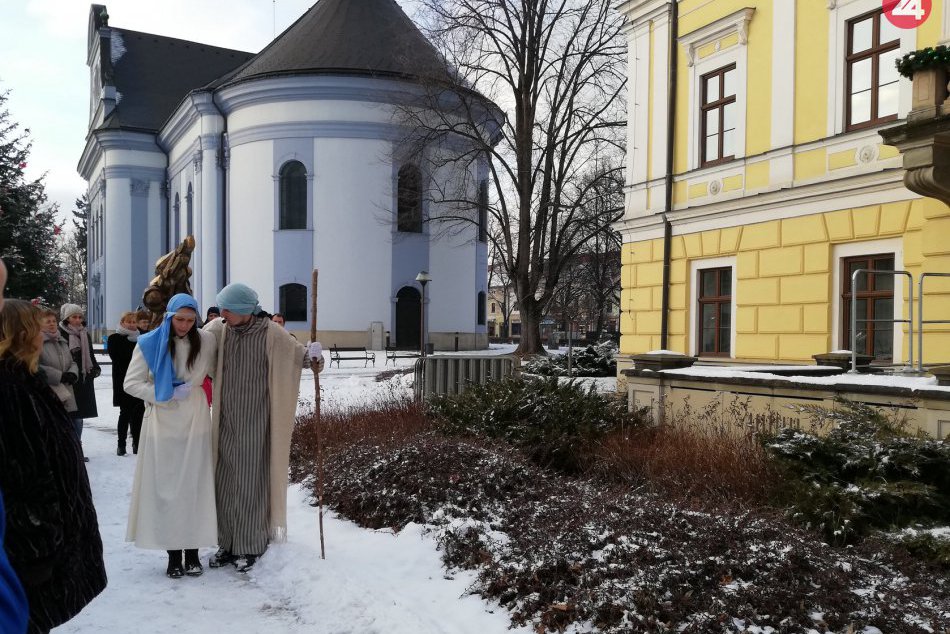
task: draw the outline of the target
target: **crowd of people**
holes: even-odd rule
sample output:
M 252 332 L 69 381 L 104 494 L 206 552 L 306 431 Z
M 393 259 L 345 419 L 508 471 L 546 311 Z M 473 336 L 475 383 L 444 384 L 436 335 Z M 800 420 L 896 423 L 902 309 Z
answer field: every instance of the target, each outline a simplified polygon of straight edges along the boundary
M 305 346 L 285 329 L 284 317 L 263 312 L 255 291 L 238 282 L 221 289 L 203 324 L 197 300 L 186 293 L 173 296 L 159 325 L 149 331 L 150 313 L 124 312 L 106 346 L 112 364 L 113 406 L 119 409 L 117 456 L 127 456 L 129 434 L 136 461 L 126 539 L 140 548 L 167 551 L 166 576 L 175 579 L 203 574 L 198 548 L 217 547 L 207 564 L 212 568 L 231 566 L 245 573 L 271 544 L 287 540 L 286 497 L 290 446 L 302 369 L 313 361 L 318 372 L 324 370 L 320 343 Z M 21 299 L 2 299 L 7 272 L 0 262 L 0 453 L 0 632 L 44 633 L 72 618 L 107 587 L 103 549 L 81 442 L 84 420 L 98 416 L 94 380 L 102 374 L 80 306 L 65 303 L 58 312 Z

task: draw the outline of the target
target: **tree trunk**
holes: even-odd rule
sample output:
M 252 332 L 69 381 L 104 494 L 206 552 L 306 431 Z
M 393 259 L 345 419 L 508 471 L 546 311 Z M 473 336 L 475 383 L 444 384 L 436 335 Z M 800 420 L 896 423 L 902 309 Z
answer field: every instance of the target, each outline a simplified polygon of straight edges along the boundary
M 527 306 L 523 302 L 521 305 L 521 323 L 522 327 L 519 345 L 514 354 L 524 357 L 531 355 L 542 355 L 546 354 L 542 344 L 540 332 L 540 324 L 542 317 L 539 306 L 532 300 Z

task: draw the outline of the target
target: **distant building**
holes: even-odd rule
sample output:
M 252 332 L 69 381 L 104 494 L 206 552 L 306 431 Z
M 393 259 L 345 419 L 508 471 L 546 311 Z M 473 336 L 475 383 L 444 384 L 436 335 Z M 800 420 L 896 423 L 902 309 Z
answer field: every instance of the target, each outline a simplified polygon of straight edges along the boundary
M 950 39 L 950 4 L 934 1 L 931 18 L 916 29 L 896 29 L 882 13 L 881 0 L 708 2 L 703 0 L 625 0 L 617 5 L 628 19 L 629 73 L 626 214 L 616 226 L 623 238 L 621 353 L 628 355 L 662 348 L 726 360 L 811 361 L 812 355 L 852 347 L 851 303 L 857 304 L 857 348 L 882 363 L 902 363 L 909 355 L 908 325 L 889 321 L 910 316 L 906 279 L 884 275 L 861 276 L 853 287 L 852 273 L 862 268 L 875 271 L 950 272 L 950 207 L 932 198 L 923 198 L 904 187 L 902 161 L 895 148 L 884 145 L 878 131 L 906 119 L 912 103 L 912 83 L 896 73 L 895 62 L 900 56 Z M 950 360 L 950 331 L 940 326 L 926 329 L 923 354 L 926 363 Z M 932 319 L 950 319 L 947 285 L 934 280 L 924 298 Z M 671 43 L 676 55 L 675 111 L 669 113 Z M 666 191 L 667 161 L 672 152 L 672 192 Z M 667 193 L 672 197 L 672 209 L 666 210 Z
M 302 334 L 309 328 L 311 271 L 319 269 L 319 329 L 323 344 L 383 346 L 387 335 L 394 346 L 419 347 L 421 310 L 425 310 L 428 336 L 437 349 L 454 347 L 456 334 L 462 349 L 486 348 L 487 249 L 477 209 L 452 211 L 471 214 L 473 224 L 446 232 L 427 220 L 440 214 L 425 194 L 429 181 L 458 177 L 449 173 L 428 174 L 421 162 L 400 147 L 405 134 L 395 112 L 426 83 L 449 77 L 439 55 L 393 0 L 322 0 L 257 55 L 109 26 L 106 6 L 93 4 L 89 16 L 87 62 L 90 69 L 90 128 L 78 171 L 89 182 L 89 324 L 100 331 L 112 328 L 122 312 L 138 305 L 157 258 L 191 233 L 198 242 L 193 264 L 193 289 L 203 308 L 213 304 L 216 292 L 227 283 L 240 280 L 259 291 L 263 308 L 285 314 L 289 329 Z M 488 179 L 488 165 L 483 159 L 467 177 L 473 191 Z M 423 306 L 416 275 L 424 269 L 432 275 Z

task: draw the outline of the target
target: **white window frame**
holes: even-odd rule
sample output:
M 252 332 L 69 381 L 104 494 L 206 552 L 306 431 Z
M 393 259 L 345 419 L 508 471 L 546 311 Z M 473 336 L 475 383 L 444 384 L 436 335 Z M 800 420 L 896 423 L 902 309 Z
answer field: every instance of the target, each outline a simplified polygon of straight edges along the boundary
M 828 90 L 827 135 L 832 136 L 844 133 L 846 129 L 845 112 L 846 57 L 847 35 L 847 21 L 882 7 L 880 0 L 827 0 L 830 13 L 829 20 L 829 47 Z M 912 106 L 912 91 L 910 81 L 902 77 L 899 81 L 898 119 L 905 119 Z M 900 54 L 903 55 L 916 49 L 916 29 L 902 29 L 900 40 Z
M 748 79 L 748 27 L 755 9 L 742 9 L 677 39 L 685 50 L 689 71 L 689 113 L 687 137 L 688 141 L 688 171 L 699 169 L 702 165 L 702 142 L 700 138 L 701 120 L 702 76 L 734 63 L 737 75 L 736 107 L 735 159 L 743 158 L 746 153 L 746 122 Z M 704 46 L 722 39 L 736 32 L 739 37 L 739 43 L 726 49 L 718 50 L 704 58 L 699 58 L 698 51 Z M 716 168 L 728 169 L 732 164 L 726 163 Z
M 846 258 L 879 254 L 894 253 L 894 270 L 904 270 L 902 238 L 887 239 L 837 244 L 833 246 L 832 263 L 833 268 L 832 309 L 832 326 L 831 331 L 832 350 L 850 350 L 850 342 L 842 341 L 842 327 L 841 320 L 844 309 L 841 305 L 842 275 L 842 260 Z M 903 275 L 895 275 L 893 303 L 896 318 L 903 314 L 905 279 Z M 893 343 L 893 363 L 901 363 L 903 359 L 903 338 L 907 324 L 895 323 Z
M 698 319 L 698 299 L 699 295 L 698 278 L 700 270 L 730 267 L 732 272 L 731 279 L 732 286 L 731 303 L 730 344 L 730 353 L 728 357 L 715 357 L 724 359 L 728 358 L 732 359 L 736 358 L 737 282 L 736 256 L 726 256 L 713 258 L 699 259 L 690 261 L 689 281 L 690 295 L 689 316 L 690 315 L 689 349 L 692 356 L 699 356 Z

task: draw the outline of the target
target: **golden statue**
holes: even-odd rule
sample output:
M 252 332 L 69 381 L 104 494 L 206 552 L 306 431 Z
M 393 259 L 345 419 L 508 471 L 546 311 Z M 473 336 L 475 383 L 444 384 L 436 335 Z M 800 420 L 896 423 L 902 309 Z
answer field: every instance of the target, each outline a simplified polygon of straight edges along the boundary
M 149 330 L 158 326 L 162 321 L 168 302 L 173 295 L 180 293 L 193 294 L 190 282 L 192 271 L 189 265 L 196 243 L 194 237 L 188 235 L 175 250 L 164 255 L 157 261 L 155 269 L 156 276 L 152 279 L 148 288 L 143 292 L 143 304 L 152 313 Z

